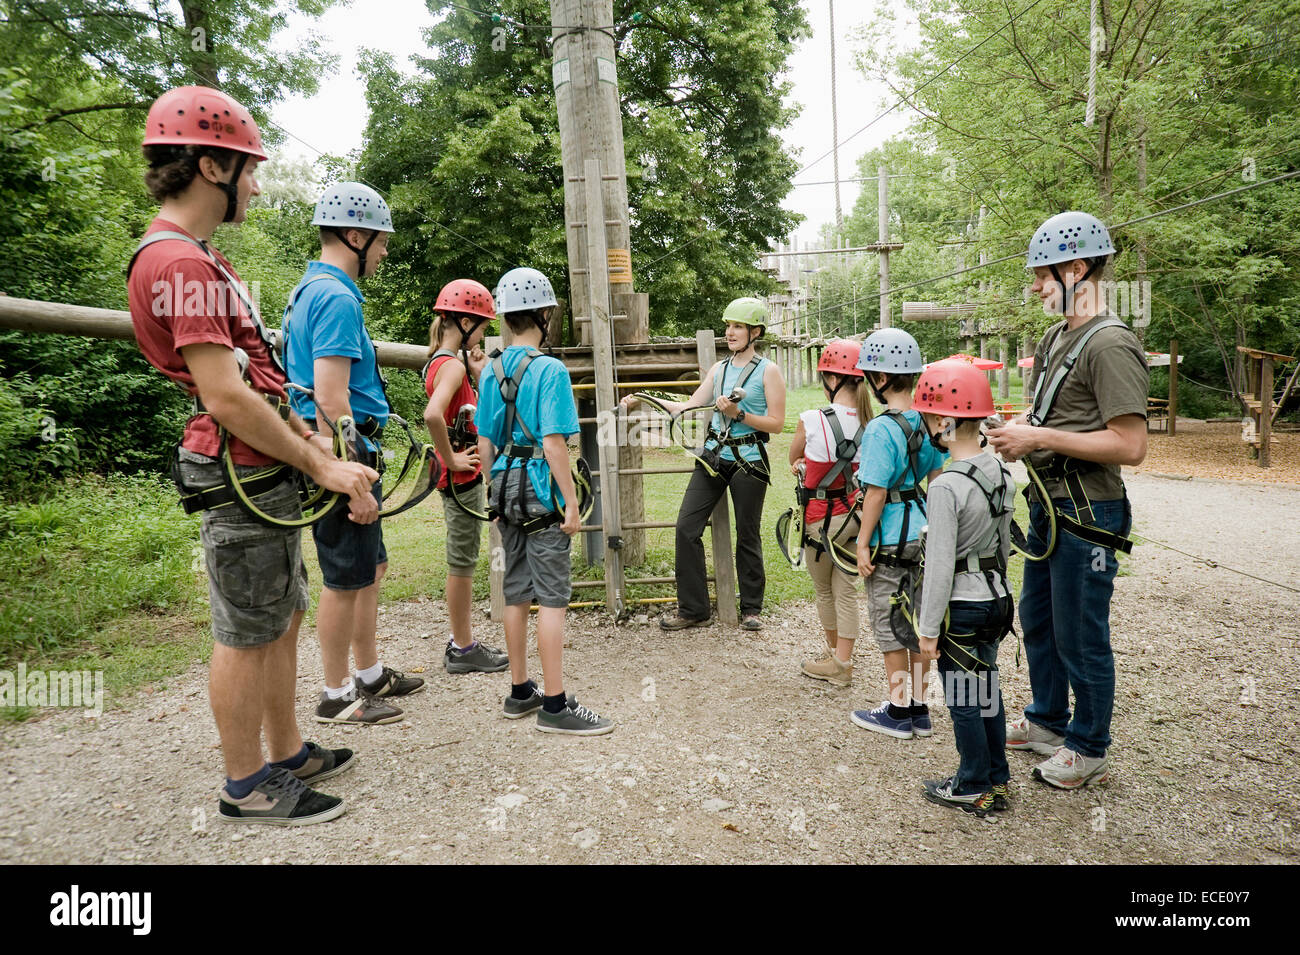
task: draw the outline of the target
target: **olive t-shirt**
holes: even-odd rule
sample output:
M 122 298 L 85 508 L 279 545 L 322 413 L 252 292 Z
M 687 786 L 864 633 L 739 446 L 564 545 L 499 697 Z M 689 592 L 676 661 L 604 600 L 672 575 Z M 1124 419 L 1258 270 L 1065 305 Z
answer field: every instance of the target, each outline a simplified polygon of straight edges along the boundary
M 1104 430 L 1107 422 L 1122 415 L 1135 414 L 1146 417 L 1149 380 L 1148 366 L 1136 337 L 1127 326 L 1116 326 L 1101 329 L 1086 343 L 1073 368 L 1065 378 L 1055 401 L 1042 424 L 1046 427 L 1077 433 Z M 1091 325 L 1114 316 L 1104 311 L 1078 328 L 1070 330 L 1063 321 L 1053 326 L 1044 334 L 1035 351 L 1033 371 L 1026 395 L 1032 395 L 1041 375 L 1047 375 L 1044 386 L 1048 385 L 1070 351 Z M 1125 496 L 1119 465 L 1106 464 L 1083 475 L 1082 484 L 1091 501 L 1114 500 Z M 1037 466 L 1043 466 L 1055 455 L 1049 451 L 1034 451 L 1028 457 Z M 1068 497 L 1062 482 L 1044 481 L 1052 497 Z

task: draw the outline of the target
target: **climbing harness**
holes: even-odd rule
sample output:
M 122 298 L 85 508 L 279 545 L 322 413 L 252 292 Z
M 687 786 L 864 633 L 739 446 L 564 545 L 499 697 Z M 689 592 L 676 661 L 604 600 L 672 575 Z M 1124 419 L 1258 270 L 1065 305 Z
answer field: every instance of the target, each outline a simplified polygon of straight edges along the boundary
M 1026 534 L 1013 522 L 1012 539 L 1015 550 L 1030 561 L 1045 561 L 1054 553 L 1061 529 L 1086 542 L 1128 554 L 1134 545 L 1131 539 L 1095 526 L 1091 502 L 1081 481 L 1084 476 L 1104 467 L 1099 463 L 1057 454 L 1045 464 L 1035 466 L 1027 456 L 1024 462 L 1030 480 L 1023 492 L 1027 501 L 1038 500 L 1048 516 L 1048 532 L 1044 550 L 1038 554 L 1030 552 Z M 1112 327 L 1128 327 L 1114 317 L 1095 322 L 1079 339 L 1067 354 L 1049 382 L 1045 373 L 1038 377 L 1030 410 L 1026 414 L 1027 423 L 1037 427 L 1042 426 L 1049 416 L 1066 378 L 1077 362 L 1086 344 L 1101 330 Z M 1047 491 L 1045 481 L 1062 483 L 1074 508 L 1073 516 L 1063 511 Z M 1049 356 L 1067 325 L 1061 322 L 1050 343 L 1046 343 L 1046 352 Z
M 516 523 L 526 535 L 530 535 L 563 522 L 564 516 L 556 501 L 557 484 L 554 475 L 550 475 L 549 503 L 550 509 L 547 514 L 527 519 L 526 502 L 527 462 L 531 460 L 546 460 L 543 447 L 516 409 L 516 402 L 525 372 L 534 359 L 545 356 L 537 348 L 527 347 L 513 374 L 507 376 L 504 369 L 503 354 L 498 348 L 490 356 L 494 378 L 501 395 L 505 410 L 504 432 L 506 445 L 498 453 L 508 460 L 505 469 L 494 481 L 497 491 L 495 499 L 481 519 Z M 572 470 L 578 500 L 580 521 L 586 521 L 594 506 L 591 471 L 585 460 L 579 458 Z M 517 523 L 506 518 L 506 486 L 516 462 L 520 462 L 520 476 L 517 501 L 519 511 L 526 519 Z M 514 427 L 517 422 L 526 443 L 517 442 L 514 437 Z M 478 514 L 462 504 L 458 498 L 452 498 L 469 514 L 478 518 Z
M 954 573 L 979 573 L 984 576 L 991 598 L 997 605 L 997 612 L 986 624 L 969 634 L 953 634 L 950 627 L 950 612 L 946 612 L 940 635 L 940 644 L 954 665 L 967 672 L 990 669 L 970 648 L 978 644 L 998 641 L 1014 630 L 1014 604 L 1006 574 L 1006 563 L 1002 556 L 1001 521 L 1015 508 L 1008 490 L 1008 475 L 1004 467 L 997 484 L 976 465 L 966 460 L 951 463 L 945 472 L 962 476 L 975 483 L 986 501 L 991 526 L 954 565 Z M 906 570 L 898 588 L 890 599 L 890 625 L 895 638 L 912 652 L 919 652 L 919 638 L 915 630 L 916 616 L 919 612 L 925 569 L 925 540 L 927 528 L 922 528 L 920 562 Z M 1000 581 L 1003 593 L 999 594 L 996 584 Z
M 793 569 L 802 569 L 805 563 L 804 546 L 806 542 L 804 527 L 804 514 L 805 506 L 801 499 L 805 470 L 801 464 L 796 475 L 795 490 L 795 504 L 781 513 L 777 520 L 775 529 L 776 539 L 780 550 Z
M 770 483 L 770 463 L 766 448 L 770 436 L 766 433 L 755 429 L 739 437 L 731 437 L 731 430 L 736 422 L 734 418 L 728 420 L 722 430 L 716 429 L 711 418 L 702 446 L 693 453 L 702 462 L 711 476 L 718 476 L 722 473 L 725 460 L 721 455 L 723 448 L 732 449 L 732 460 L 738 469 L 765 483 Z M 762 363 L 762 359 L 756 354 L 738 374 L 738 379 L 728 393 L 729 400 L 743 400 L 745 384 Z M 713 371 L 713 405 L 722 396 L 727 368 L 731 367 L 731 361 L 728 357 L 715 365 Z M 742 456 L 739 449 L 756 444 L 762 467 Z M 716 442 L 717 448 L 708 448 L 709 442 Z

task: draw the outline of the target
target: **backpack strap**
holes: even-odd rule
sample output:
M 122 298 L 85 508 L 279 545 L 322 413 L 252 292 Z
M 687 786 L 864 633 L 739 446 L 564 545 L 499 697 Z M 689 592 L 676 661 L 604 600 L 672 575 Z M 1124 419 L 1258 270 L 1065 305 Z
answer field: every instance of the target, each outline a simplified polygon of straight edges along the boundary
M 1062 386 L 1086 345 L 1097 333 L 1106 328 L 1117 327 L 1128 328 L 1123 322 L 1116 318 L 1111 317 L 1097 322 L 1084 333 L 1070 350 L 1048 384 L 1046 374 L 1046 361 L 1043 374 L 1037 377 L 1036 385 L 1031 409 L 1026 415 L 1026 419 L 1032 426 L 1041 426 L 1050 414 Z M 1065 330 L 1067 325 L 1062 323 L 1053 339 L 1053 348 Z M 1046 350 L 1050 356 L 1051 347 Z

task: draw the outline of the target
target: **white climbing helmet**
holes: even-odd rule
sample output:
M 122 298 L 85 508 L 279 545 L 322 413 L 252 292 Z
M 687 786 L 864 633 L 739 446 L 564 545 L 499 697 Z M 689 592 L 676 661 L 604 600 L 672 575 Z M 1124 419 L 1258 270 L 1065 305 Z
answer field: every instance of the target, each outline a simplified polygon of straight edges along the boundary
M 543 308 L 558 304 L 550 281 L 538 270 L 521 266 L 506 273 L 498 281 L 494 294 L 496 313 L 503 315 L 514 312 Z
M 1082 259 L 1113 255 L 1116 251 L 1112 243 L 1106 226 L 1094 216 L 1080 211 L 1067 211 L 1049 218 L 1037 229 L 1027 251 L 1026 268 L 1044 267 Z
M 383 232 L 394 232 L 389 206 L 376 190 L 361 183 L 348 181 L 327 188 L 316 204 L 312 225 L 339 228 L 357 228 Z
M 914 374 L 923 371 L 923 361 L 921 351 L 914 337 L 901 329 L 891 327 L 877 330 L 865 339 L 861 347 L 857 367 L 865 371 L 890 374 Z

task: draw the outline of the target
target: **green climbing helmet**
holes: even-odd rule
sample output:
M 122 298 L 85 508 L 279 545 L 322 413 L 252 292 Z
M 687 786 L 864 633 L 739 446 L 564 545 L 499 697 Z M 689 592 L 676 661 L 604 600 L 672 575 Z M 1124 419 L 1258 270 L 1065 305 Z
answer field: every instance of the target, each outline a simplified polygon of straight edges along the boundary
M 765 330 L 768 319 L 767 307 L 762 300 L 752 297 L 743 297 L 734 300 L 727 306 L 722 317 L 725 323 L 737 323 L 752 326 L 759 326 Z

